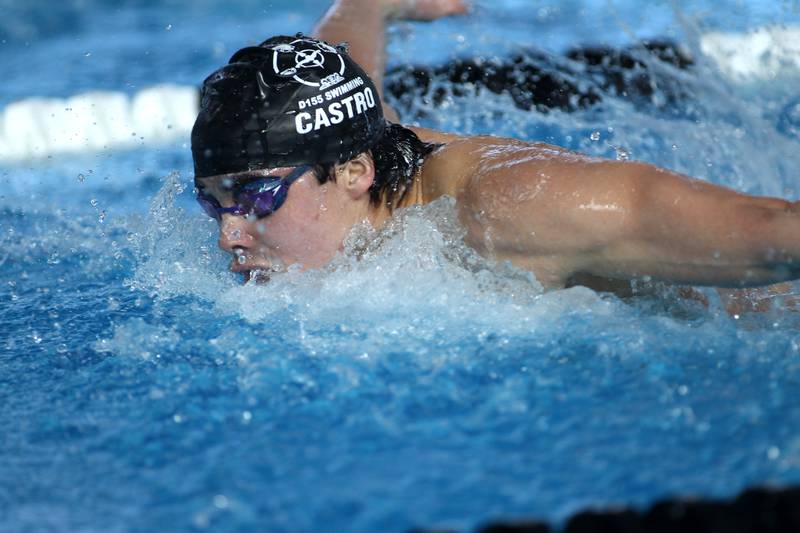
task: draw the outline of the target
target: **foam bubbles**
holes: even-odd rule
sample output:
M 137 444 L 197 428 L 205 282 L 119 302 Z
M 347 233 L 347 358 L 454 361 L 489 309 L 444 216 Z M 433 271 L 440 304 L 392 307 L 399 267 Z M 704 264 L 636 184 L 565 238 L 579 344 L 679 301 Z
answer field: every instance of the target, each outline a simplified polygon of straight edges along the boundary
M 219 317 L 239 317 L 251 325 L 223 335 L 214 345 L 224 346 L 244 363 L 241 383 L 262 383 L 264 368 L 273 368 L 274 357 L 286 357 L 293 353 L 337 358 L 330 371 L 344 373 L 349 383 L 367 368 L 400 350 L 413 364 L 433 368 L 448 361 L 471 366 L 476 343 L 514 342 L 539 336 L 542 342 L 564 334 L 566 326 L 584 327 L 588 322 L 605 323 L 612 329 L 625 322 L 632 311 L 618 300 L 581 287 L 545 293 L 533 273 L 483 258 L 464 243 L 464 228 L 459 224 L 454 199 L 446 197 L 427 205 L 401 209 L 381 229 L 362 222 L 347 236 L 343 249 L 326 268 L 303 271 L 295 265 L 278 272 L 255 273 L 245 285 L 226 271 L 227 254 L 213 247 L 216 225 L 207 225 L 204 217 L 174 208 L 175 197 L 182 191 L 177 176 L 169 176 L 154 201 L 134 244 L 140 261 L 128 285 L 147 292 L 159 302 L 179 297 L 201 298 Z M 276 341 L 280 344 L 279 355 L 271 356 Z
M 162 188 L 152 201 L 147 216 L 138 222 L 131 220 L 130 245 L 139 262 L 133 276 L 126 281 L 131 288 L 142 290 L 158 298 L 168 298 L 180 295 L 191 295 L 212 299 L 233 283 L 232 276 L 226 272 L 227 263 L 223 254 L 215 246 L 217 224 L 198 212 L 189 213 L 175 204 L 176 197 L 187 189 L 176 172 L 165 177 Z
M 155 324 L 150 324 L 141 318 L 133 318 L 114 326 L 113 335 L 109 338 L 101 338 L 93 344 L 94 349 L 102 353 L 112 353 L 119 356 L 141 359 L 147 361 L 161 358 L 161 353 L 174 347 L 180 340 L 179 334 L 172 328 Z

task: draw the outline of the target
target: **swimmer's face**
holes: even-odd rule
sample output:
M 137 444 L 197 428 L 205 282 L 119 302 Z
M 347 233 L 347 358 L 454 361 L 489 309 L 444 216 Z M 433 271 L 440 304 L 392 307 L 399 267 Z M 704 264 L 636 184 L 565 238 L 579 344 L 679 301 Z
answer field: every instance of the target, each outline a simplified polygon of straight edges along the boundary
M 246 282 L 254 271 L 279 269 L 298 264 L 304 269 L 321 267 L 328 263 L 341 248 L 345 236 L 353 225 L 368 216 L 368 189 L 374 175 L 357 176 L 358 170 L 364 170 L 352 161 L 335 167 L 336 179 L 320 184 L 313 169 L 304 172 L 289 185 L 285 200 L 273 213 L 260 217 L 230 209 L 240 202 L 242 190 L 258 189 L 257 180 L 289 176 L 296 168 L 279 168 L 243 174 L 229 174 L 196 179 L 196 186 L 203 195 L 217 201 L 223 212 L 219 218 L 219 247 L 233 255 L 229 270 L 244 274 Z

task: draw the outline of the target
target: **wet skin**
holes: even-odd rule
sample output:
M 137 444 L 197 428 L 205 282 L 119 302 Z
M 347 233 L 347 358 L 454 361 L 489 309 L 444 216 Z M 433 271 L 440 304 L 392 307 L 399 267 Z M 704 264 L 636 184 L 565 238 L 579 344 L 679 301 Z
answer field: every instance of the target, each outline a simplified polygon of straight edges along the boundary
M 335 214 L 338 203 L 329 184 L 320 185 L 311 170 L 298 179 L 290 188 L 286 202 L 273 214 L 260 218 L 250 215 L 223 214 L 219 222 L 220 228 L 219 247 L 233 255 L 230 271 L 246 274 L 254 270 L 267 270 L 300 262 L 305 268 L 317 268 L 328 262 L 339 246 L 338 238 L 329 231 L 328 219 Z M 196 184 L 206 194 L 214 197 L 224 208 L 233 205 L 232 191 L 236 186 L 260 176 L 230 174 L 198 179 Z M 271 170 L 260 175 L 281 176 L 288 174 L 292 169 L 280 168 Z
M 428 203 L 446 194 L 455 198 L 460 220 L 467 230 L 466 242 L 483 255 L 530 270 L 546 288 L 561 288 L 577 279 L 604 280 L 652 279 L 684 284 L 738 287 L 768 284 L 798 277 L 800 266 L 800 210 L 798 204 L 772 198 L 752 197 L 641 163 L 610 161 L 587 157 L 557 147 L 494 137 L 465 137 L 415 129 L 423 139 L 443 144 L 425 163 L 405 203 Z M 220 222 L 220 247 L 234 255 L 230 270 L 245 273 L 298 263 L 303 268 L 317 268 L 327 264 L 340 249 L 350 228 L 365 220 L 378 227 L 392 214 L 386 206 L 370 206 L 368 191 L 374 177 L 370 156 L 361 154 L 356 161 L 337 166 L 337 179 L 320 185 L 311 171 L 291 185 L 285 204 L 276 212 L 263 218 L 224 214 Z M 253 179 L 253 175 L 229 175 L 198 179 L 196 184 L 226 207 L 232 205 L 231 190 L 242 180 Z M 272 169 L 261 174 L 285 175 L 292 169 Z
M 663 280 L 673 283 L 735 287 L 764 285 L 800 277 L 800 203 L 774 198 L 754 197 L 642 163 L 597 159 L 552 146 L 494 137 L 463 137 L 416 129 L 421 138 L 445 144 L 426 161 L 422 178 L 424 199 L 428 202 L 445 193 L 456 198 L 460 219 L 467 229 L 467 242 L 483 254 L 531 270 L 547 288 L 563 287 L 574 277 Z

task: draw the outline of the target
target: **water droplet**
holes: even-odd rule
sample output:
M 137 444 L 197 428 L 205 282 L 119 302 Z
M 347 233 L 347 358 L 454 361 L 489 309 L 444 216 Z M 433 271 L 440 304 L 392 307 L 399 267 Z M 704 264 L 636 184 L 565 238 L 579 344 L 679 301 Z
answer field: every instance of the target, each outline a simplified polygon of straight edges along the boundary
M 79 173 L 77 177 L 77 180 L 82 183 L 85 181 L 86 178 L 83 173 Z
M 91 52 L 87 52 L 83 55 L 86 57 L 90 57 L 91 56 Z
M 210 523 L 210 519 L 207 513 L 201 512 L 194 515 L 192 521 L 195 526 L 200 529 L 207 529 Z
M 31 336 L 31 337 L 34 342 L 34 343 L 39 344 L 43 341 L 42 337 L 38 334 L 39 333 L 34 331 Z
M 781 453 L 779 448 L 774 446 L 773 446 L 769 448 L 767 452 L 767 456 L 769 460 L 775 460 L 779 458 Z
M 261 269 L 257 269 L 250 272 L 249 275 L 248 283 L 264 284 L 270 281 L 270 276 L 269 272 Z
M 238 255 L 237 258 L 237 263 L 241 265 L 245 264 L 246 260 L 246 257 L 243 255 Z
M 179 414 L 175 414 L 173 417 L 173 421 L 177 424 L 179 424 L 183 422 L 183 417 Z
M 626 161 L 630 159 L 630 155 L 629 151 L 625 149 L 620 147 L 616 147 L 615 149 L 616 153 L 616 159 L 620 161 Z
M 168 24 L 165 29 L 167 30 L 165 31 L 171 31 L 172 27 L 172 25 L 170 24 Z
M 62 354 L 67 353 L 68 349 L 66 345 L 62 343 L 63 344 L 59 344 L 56 348 L 56 352 L 60 354 Z
M 248 423 L 252 420 L 252 413 L 249 411 L 244 411 L 242 414 L 242 416 L 243 422 Z
M 590 134 L 590 139 L 593 141 L 597 141 L 600 139 L 600 135 L 601 135 L 599 131 L 595 131 Z
M 221 494 L 217 494 L 219 495 L 214 496 L 213 502 L 214 506 L 218 509 L 226 509 L 229 504 L 227 497 Z
M 91 206 L 93 207 L 97 207 L 98 203 L 97 199 L 92 198 L 90 201 Z
M 153 400 L 157 400 L 162 399 L 166 396 L 165 395 L 164 391 L 160 389 L 154 388 L 153 390 L 152 388 L 148 394 L 148 397 Z

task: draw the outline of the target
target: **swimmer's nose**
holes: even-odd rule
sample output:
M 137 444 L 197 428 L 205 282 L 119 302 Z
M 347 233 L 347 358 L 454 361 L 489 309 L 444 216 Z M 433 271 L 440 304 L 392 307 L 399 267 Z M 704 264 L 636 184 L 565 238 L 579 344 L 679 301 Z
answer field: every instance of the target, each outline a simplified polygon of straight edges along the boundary
M 220 234 L 218 244 L 220 248 L 231 253 L 236 249 L 246 249 L 252 246 L 254 242 L 252 235 L 247 230 L 248 224 L 244 217 L 228 214 L 224 214 L 220 223 Z

